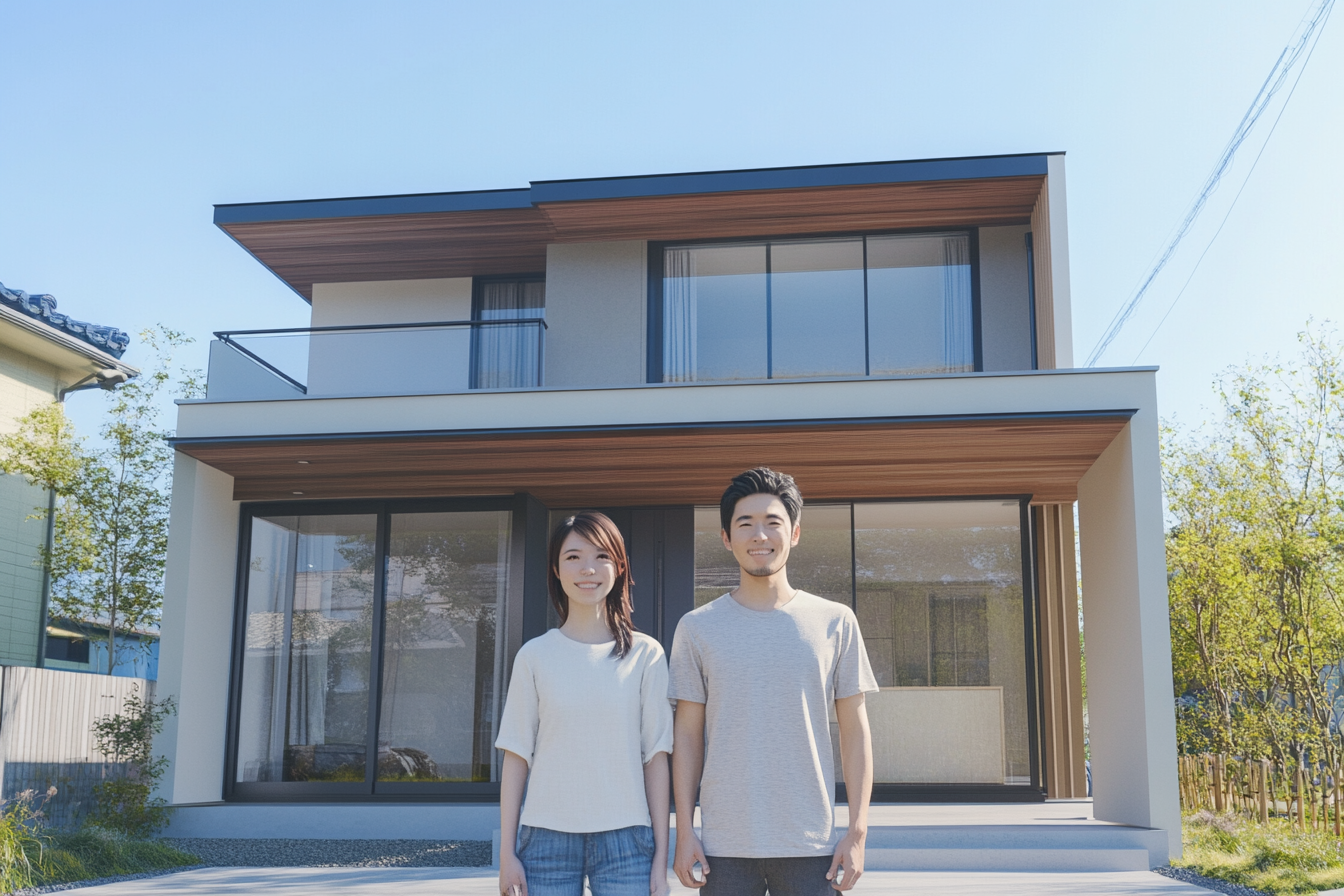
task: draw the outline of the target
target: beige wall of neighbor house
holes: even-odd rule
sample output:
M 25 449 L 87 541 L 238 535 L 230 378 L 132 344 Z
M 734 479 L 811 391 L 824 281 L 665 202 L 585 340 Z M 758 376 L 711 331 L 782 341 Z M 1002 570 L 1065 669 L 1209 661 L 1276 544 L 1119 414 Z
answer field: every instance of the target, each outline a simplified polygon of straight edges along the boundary
M 979 228 L 979 260 L 981 328 L 983 367 L 985 371 L 1032 370 L 1032 343 L 1028 256 L 1025 240 L 1029 225 Z
M 645 241 L 550 244 L 548 248 L 546 279 L 547 325 L 545 356 L 545 384 L 549 387 L 592 387 L 642 384 L 646 381 L 647 245 Z
M 41 551 L 46 542 L 47 522 L 30 518 L 37 508 L 45 508 L 48 501 L 46 490 L 30 484 L 20 475 L 0 474 L 0 664 L 31 665 L 36 664 L 40 640 L 42 586 Z M 18 429 L 18 421 L 37 407 L 55 400 L 62 383 L 59 370 L 53 365 L 18 351 L 0 351 L 0 434 L 10 434 Z
M 1138 411 L 1080 481 L 1078 501 L 1088 681 L 1088 708 L 1095 818 L 1102 820 L 1167 830 L 1171 857 L 1181 855 L 1181 825 L 1176 762 L 1177 749 L 1172 688 L 1171 651 L 1165 560 L 1155 386 L 1151 382 Z
M 179 453 L 175 459 L 170 524 L 171 536 L 167 560 L 158 685 L 158 698 L 174 697 L 178 714 L 169 717 L 156 741 L 156 750 L 171 762 L 160 788 L 161 795 L 174 804 L 221 800 L 226 738 L 239 506 L 232 498 L 233 478 Z
M 309 343 L 307 388 L 309 395 L 371 394 L 376 395 L 461 391 L 468 388 L 471 357 L 470 327 L 379 330 L 350 333 L 313 333 Z M 457 278 L 314 284 L 311 327 L 464 321 L 471 319 L 472 278 Z

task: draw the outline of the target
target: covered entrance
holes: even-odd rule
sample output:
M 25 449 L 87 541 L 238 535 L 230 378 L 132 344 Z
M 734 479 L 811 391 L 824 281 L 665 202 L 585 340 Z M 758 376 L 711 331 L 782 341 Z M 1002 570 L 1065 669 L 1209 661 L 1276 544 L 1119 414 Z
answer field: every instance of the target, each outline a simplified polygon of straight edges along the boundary
M 627 536 L 635 580 L 635 623 L 669 647 L 679 617 L 735 586 L 737 569 L 719 542 L 717 499 L 729 477 L 761 462 L 794 473 L 805 495 L 804 537 L 790 564 L 793 583 L 855 609 L 881 689 L 871 700 L 878 801 L 1033 800 L 1085 796 L 1077 676 L 1076 592 L 1072 589 L 1072 512 L 1077 481 L 1128 419 L 1122 412 L 1043 417 L 839 421 L 799 424 L 494 433 L 397 434 L 373 438 L 289 438 L 258 441 L 183 440 L 177 448 L 233 476 L 234 497 L 245 502 L 230 709 L 229 796 L 234 799 L 491 799 L 499 776 L 490 745 L 512 658 L 521 643 L 555 623 L 545 595 L 545 538 L 560 514 L 583 506 L 606 510 Z

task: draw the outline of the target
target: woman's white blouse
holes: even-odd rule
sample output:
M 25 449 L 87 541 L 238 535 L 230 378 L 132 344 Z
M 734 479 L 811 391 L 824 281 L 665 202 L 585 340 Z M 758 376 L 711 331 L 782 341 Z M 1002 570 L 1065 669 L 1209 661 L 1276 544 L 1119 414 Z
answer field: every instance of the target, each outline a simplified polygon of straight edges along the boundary
M 621 660 L 612 656 L 613 642 L 584 645 L 553 629 L 523 645 L 516 657 L 495 747 L 517 754 L 529 763 L 529 775 L 521 824 L 579 834 L 650 824 L 642 766 L 658 752 L 672 752 L 673 718 L 668 698 L 668 669 L 662 648 L 654 638 L 636 631 L 630 652 Z

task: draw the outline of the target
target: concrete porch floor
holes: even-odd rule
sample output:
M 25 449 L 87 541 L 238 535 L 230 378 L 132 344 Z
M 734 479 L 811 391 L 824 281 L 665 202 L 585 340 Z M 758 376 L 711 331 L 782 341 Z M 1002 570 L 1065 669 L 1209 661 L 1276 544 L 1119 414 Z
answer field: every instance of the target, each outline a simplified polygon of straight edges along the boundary
M 299 868 L 263 869 L 212 868 L 86 888 L 81 891 L 94 896 L 238 896 L 257 893 L 273 893 L 291 896 L 380 896 L 394 889 L 401 896 L 494 896 L 497 892 L 497 878 L 494 869 L 429 869 Z M 1149 871 L 1092 873 L 878 872 L 866 873 L 851 893 L 914 893 L 931 896 L 1175 896 L 1209 896 L 1209 890 L 1171 880 Z M 673 882 L 672 892 L 681 896 L 695 892 Z

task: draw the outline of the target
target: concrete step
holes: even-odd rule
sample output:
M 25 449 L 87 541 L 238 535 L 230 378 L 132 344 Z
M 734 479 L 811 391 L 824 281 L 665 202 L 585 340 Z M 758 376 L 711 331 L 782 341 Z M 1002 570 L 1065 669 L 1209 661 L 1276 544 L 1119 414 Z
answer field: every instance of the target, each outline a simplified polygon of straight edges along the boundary
M 889 848 L 869 848 L 865 855 L 866 870 L 887 871 L 984 871 L 1007 872 L 1109 872 L 1150 870 L 1150 857 L 1147 849 L 1027 848 L 921 848 L 911 849 Z
M 1144 871 L 1167 863 L 1167 837 L 1165 831 L 1119 825 L 1085 823 L 1056 825 L 957 825 L 935 826 L 897 825 L 871 827 L 866 843 L 865 865 L 869 870 L 902 871 L 1101 872 Z M 675 852 L 675 829 L 670 851 Z

